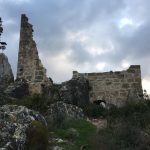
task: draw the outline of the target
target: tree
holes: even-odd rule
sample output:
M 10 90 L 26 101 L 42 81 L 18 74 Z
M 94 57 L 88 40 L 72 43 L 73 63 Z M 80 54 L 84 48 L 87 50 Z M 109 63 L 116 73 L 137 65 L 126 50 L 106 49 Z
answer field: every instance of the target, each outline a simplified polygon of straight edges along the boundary
M 0 19 L 0 50 L 4 51 L 6 48 L 6 44 L 7 46 L 6 42 L 2 42 L 1 40 L 1 36 L 3 32 L 2 21 L 1 16 Z

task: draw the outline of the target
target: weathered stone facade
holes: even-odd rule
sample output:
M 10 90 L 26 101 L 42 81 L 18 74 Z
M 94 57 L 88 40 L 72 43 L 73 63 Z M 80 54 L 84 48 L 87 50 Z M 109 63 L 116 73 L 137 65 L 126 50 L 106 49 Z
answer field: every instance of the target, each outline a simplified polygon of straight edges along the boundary
M 89 95 L 90 101 L 92 102 L 100 100 L 100 101 L 104 101 L 108 104 L 114 104 L 120 106 L 122 105 L 132 96 L 142 97 L 143 96 L 143 92 L 141 82 L 141 73 L 140 66 L 138 65 L 131 65 L 128 70 L 123 71 L 111 72 L 113 71 L 102 73 L 78 73 L 77 71 L 73 71 L 73 78 L 84 77 L 89 80 L 89 84 L 91 88 Z
M 29 91 L 34 94 L 35 93 L 41 93 L 42 91 L 42 87 L 48 84 L 51 84 L 49 80 L 46 75 L 46 70 L 43 66 L 40 59 L 39 60 L 38 52 L 35 41 L 33 39 L 33 29 L 31 24 L 29 22 L 28 24 L 28 19 L 25 14 L 22 14 L 21 18 L 21 22 L 20 39 L 19 47 L 18 62 L 17 75 L 17 79 L 25 79 L 29 84 Z

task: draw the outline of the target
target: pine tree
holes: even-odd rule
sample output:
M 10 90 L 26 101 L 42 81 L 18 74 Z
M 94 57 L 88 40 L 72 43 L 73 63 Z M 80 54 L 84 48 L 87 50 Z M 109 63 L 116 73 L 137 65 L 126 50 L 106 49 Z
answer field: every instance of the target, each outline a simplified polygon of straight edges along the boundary
M 6 44 L 7 46 L 6 42 L 2 42 L 1 40 L 1 36 L 3 32 L 2 21 L 1 16 L 0 18 L 0 50 L 2 50 L 2 53 L 6 48 Z

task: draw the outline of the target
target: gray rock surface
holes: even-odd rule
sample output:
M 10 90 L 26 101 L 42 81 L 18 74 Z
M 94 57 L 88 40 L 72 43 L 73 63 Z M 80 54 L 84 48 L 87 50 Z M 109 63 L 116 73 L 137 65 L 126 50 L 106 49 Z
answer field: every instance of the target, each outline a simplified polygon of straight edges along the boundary
M 32 121 L 35 120 L 39 121 L 46 125 L 46 122 L 43 116 L 39 114 L 39 113 L 29 109 L 24 106 L 10 105 L 5 105 L 1 107 L 0 108 L 0 150 L 23 150 L 25 142 L 26 142 L 26 130 L 29 126 Z
M 65 150 L 65 149 L 59 146 L 55 146 L 50 150 Z
M 48 124 L 49 125 L 55 125 L 65 119 L 80 119 L 84 118 L 84 114 L 82 109 L 76 106 L 71 104 L 67 104 L 63 102 L 59 101 L 59 102 L 52 104 L 50 106 L 46 114 L 46 117 L 45 117 Z
M 62 100 L 66 103 L 72 104 L 80 107 L 83 108 L 89 104 L 89 85 L 88 80 L 82 77 L 78 77 L 80 78 L 74 78 L 66 82 L 64 82 L 61 84 L 60 93 Z
M 19 79 L 21 80 L 16 80 L 15 82 L 10 84 L 6 89 L 4 92 L 6 92 L 4 93 L 10 96 L 10 97 L 17 98 L 23 98 L 25 96 L 29 95 L 29 86 L 27 82 L 25 81 L 27 80 Z
M 3 53 L 0 53 L 0 90 L 2 90 L 8 86 L 8 85 L 14 81 L 14 78 L 10 64 L 9 64 L 7 56 Z

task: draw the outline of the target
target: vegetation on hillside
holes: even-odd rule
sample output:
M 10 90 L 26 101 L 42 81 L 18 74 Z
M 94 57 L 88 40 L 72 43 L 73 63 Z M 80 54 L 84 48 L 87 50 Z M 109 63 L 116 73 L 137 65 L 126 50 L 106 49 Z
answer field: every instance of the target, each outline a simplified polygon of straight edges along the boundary
M 124 107 L 120 108 L 113 107 L 109 110 L 106 118 L 107 120 L 107 126 L 106 128 L 101 130 L 97 133 L 95 134 L 94 138 L 91 139 L 92 150 L 143 150 L 149 150 L 150 148 L 150 101 L 143 100 L 138 103 L 132 103 L 134 102 L 127 103 Z
M 114 106 L 108 109 L 103 108 L 103 107 L 92 104 L 83 109 L 85 113 L 89 118 L 99 118 L 107 120 L 107 127 L 97 131 L 96 127 L 89 122 L 85 120 L 70 120 L 60 117 L 58 119 L 58 123 L 54 127 L 50 127 L 50 130 L 46 132 L 49 133 L 49 138 L 51 139 L 56 138 L 61 139 L 65 142 L 57 143 L 53 142 L 49 143 L 49 146 L 56 145 L 63 147 L 67 150 L 77 150 L 81 148 L 81 146 L 85 146 L 87 150 L 145 150 L 150 150 L 150 103 L 149 99 L 144 99 L 140 101 L 133 100 L 128 102 L 124 107 L 118 108 Z M 39 111 L 44 114 L 47 109 L 49 102 L 43 97 L 39 95 L 34 95 L 36 96 L 26 98 L 17 103 L 27 106 L 29 108 Z M 47 134 L 45 134 L 45 129 L 39 128 L 43 130 L 45 135 L 47 139 Z M 35 133 L 38 134 L 40 133 Z
M 48 145 L 48 131 L 47 127 L 40 122 L 38 121 L 33 121 L 30 125 L 26 132 L 27 138 L 28 139 L 25 144 L 25 150 L 46 150 Z
M 44 95 L 39 94 L 35 94 L 31 96 L 29 95 L 22 98 L 18 100 L 18 99 L 9 100 L 8 103 L 9 104 L 13 104 L 25 106 L 30 109 L 32 109 L 39 112 L 44 115 L 47 110 L 49 105 L 51 104 L 60 100 L 61 100 L 58 89 L 58 85 L 52 85 L 54 86 L 50 87 L 49 92 L 46 93 L 46 95 L 42 94 Z M 0 94 L 0 100 L 2 99 Z M 1 106 L 1 102 L 0 104 Z
M 96 131 L 96 127 L 89 122 L 85 120 L 80 120 L 74 119 L 76 120 L 64 120 L 61 126 L 54 130 L 52 130 L 54 133 L 54 135 L 49 135 L 51 136 L 62 139 L 67 142 L 63 142 L 59 144 L 58 143 L 56 144 L 66 149 L 67 150 L 78 150 L 83 146 L 87 147 L 89 150 L 89 144 L 92 136 L 93 137 L 95 135 Z M 54 145 L 57 143 L 53 143 Z

